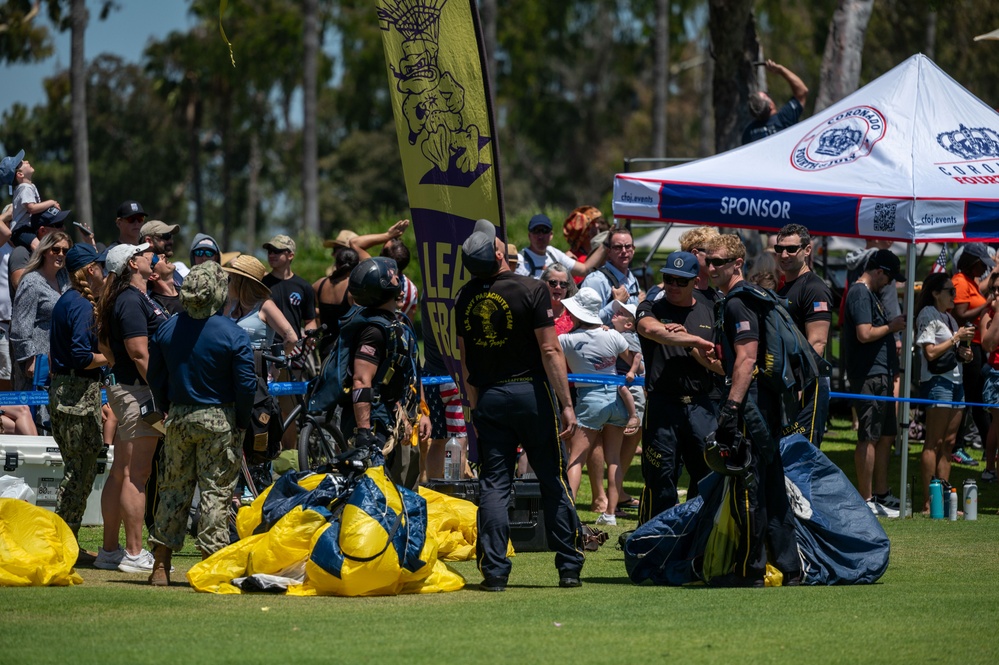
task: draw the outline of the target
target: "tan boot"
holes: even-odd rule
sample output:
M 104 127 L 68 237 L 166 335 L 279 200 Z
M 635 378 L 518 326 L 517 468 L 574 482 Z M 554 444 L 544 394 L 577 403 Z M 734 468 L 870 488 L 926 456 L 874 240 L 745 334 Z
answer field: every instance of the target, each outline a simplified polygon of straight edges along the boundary
M 169 586 L 172 554 L 172 550 L 168 547 L 163 545 L 157 545 L 153 551 L 154 559 L 153 569 L 149 579 L 150 586 Z

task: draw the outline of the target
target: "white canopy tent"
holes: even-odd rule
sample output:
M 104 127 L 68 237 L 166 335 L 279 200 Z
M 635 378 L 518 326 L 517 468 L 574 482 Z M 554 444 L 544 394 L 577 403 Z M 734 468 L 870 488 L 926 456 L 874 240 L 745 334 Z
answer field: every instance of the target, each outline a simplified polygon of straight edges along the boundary
M 813 234 L 853 237 L 890 238 L 907 244 L 907 263 L 905 348 L 912 348 L 913 286 L 915 280 L 916 242 L 999 241 L 999 115 L 922 55 L 915 55 L 859 90 L 813 117 L 766 139 L 702 160 L 660 170 L 618 174 L 615 179 L 613 205 L 615 216 L 640 220 L 750 228 L 772 232 L 791 222 L 805 225 Z M 902 427 L 903 442 L 901 496 L 905 502 L 908 455 L 908 427 Z M 910 397 L 911 366 L 905 361 L 904 400 Z

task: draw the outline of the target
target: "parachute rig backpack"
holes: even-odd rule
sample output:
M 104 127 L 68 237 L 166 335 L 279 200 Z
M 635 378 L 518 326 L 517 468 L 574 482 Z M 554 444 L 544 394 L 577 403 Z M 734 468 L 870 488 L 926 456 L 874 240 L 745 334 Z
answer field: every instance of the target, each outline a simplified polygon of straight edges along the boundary
M 381 329 L 386 342 L 386 357 L 380 364 L 372 382 L 372 409 L 377 408 L 386 402 L 399 402 L 406 404 L 413 402 L 418 403 L 420 371 L 416 335 L 412 325 L 406 317 L 398 313 L 390 320 L 382 316 L 370 316 L 366 314 L 367 308 L 355 305 L 340 319 L 341 327 L 340 334 L 324 361 L 318 378 L 318 386 L 314 391 L 308 405 L 309 412 L 327 412 L 337 406 L 351 408 L 351 377 L 349 364 L 354 340 L 361 330 L 369 325 L 374 325 Z
M 800 409 L 801 401 L 800 394 L 807 384 L 821 376 L 828 376 L 830 364 L 817 354 L 803 333 L 797 328 L 788 311 L 788 301 L 778 296 L 772 291 L 743 280 L 715 305 L 717 338 L 722 340 L 722 351 L 727 363 L 735 360 L 734 350 L 724 334 L 724 319 L 725 303 L 732 298 L 740 298 L 760 318 L 760 335 L 759 348 L 764 351 L 763 357 L 757 359 L 758 381 L 780 397 L 782 421 L 795 417 Z

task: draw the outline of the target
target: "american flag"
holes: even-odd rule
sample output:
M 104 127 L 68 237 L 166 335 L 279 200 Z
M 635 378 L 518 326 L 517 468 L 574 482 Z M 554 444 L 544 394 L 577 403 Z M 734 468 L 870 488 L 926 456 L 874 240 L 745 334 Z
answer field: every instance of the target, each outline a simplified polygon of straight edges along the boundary
M 948 250 L 946 245 L 944 245 L 936 261 L 932 266 L 931 273 L 946 273 L 947 271 Z

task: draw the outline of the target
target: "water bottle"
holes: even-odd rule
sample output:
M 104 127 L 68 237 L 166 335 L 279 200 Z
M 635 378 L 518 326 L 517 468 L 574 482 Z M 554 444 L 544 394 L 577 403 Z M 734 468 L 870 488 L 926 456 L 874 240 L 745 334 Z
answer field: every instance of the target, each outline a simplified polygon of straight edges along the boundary
M 943 498 L 942 486 L 939 479 L 934 478 L 930 483 L 929 487 L 930 507 L 930 517 L 933 519 L 943 519 L 944 515 Z
M 964 516 L 965 520 L 977 520 L 978 494 L 978 490 L 976 481 L 970 478 L 965 481 L 963 488 L 964 508 Z
M 949 499 L 949 504 L 948 517 L 950 521 L 956 521 L 958 514 L 958 497 L 956 488 L 951 488 Z
M 456 436 L 453 436 L 446 442 L 444 450 L 445 455 L 444 466 L 444 480 L 449 481 L 460 481 L 462 474 L 462 453 L 461 444 Z

